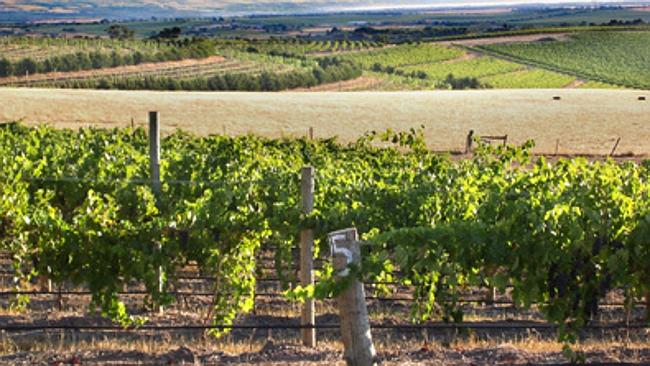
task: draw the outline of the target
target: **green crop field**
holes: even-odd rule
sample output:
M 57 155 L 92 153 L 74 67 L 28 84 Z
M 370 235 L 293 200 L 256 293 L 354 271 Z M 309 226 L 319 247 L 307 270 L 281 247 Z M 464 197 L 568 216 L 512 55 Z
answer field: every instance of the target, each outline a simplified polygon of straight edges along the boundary
M 524 43 L 498 44 L 480 46 L 480 49 L 488 50 L 507 57 L 542 67 L 573 74 L 582 78 L 614 84 L 637 88 L 650 88 L 650 74 L 647 69 L 650 62 L 650 32 L 613 32 L 581 33 L 573 35 L 567 41 L 555 41 Z
M 297 39 L 233 39 L 168 41 L 158 42 L 137 40 L 4 38 L 0 39 L 0 85 L 19 86 L 91 88 L 151 88 L 162 90 L 280 90 L 286 87 L 307 88 L 322 84 L 349 80 L 362 76 L 380 81 L 381 86 L 368 82 L 374 88 L 384 90 L 415 90 L 479 88 L 613 88 L 620 87 L 645 88 L 650 86 L 650 76 L 645 69 L 650 58 L 650 32 L 586 32 L 550 37 L 543 34 L 481 40 L 458 41 L 454 43 L 424 43 L 386 44 L 374 41 Z M 247 75 L 245 81 L 224 83 L 211 87 L 206 84 L 207 78 L 227 74 Z M 264 81 L 256 80 L 263 72 L 284 80 L 263 87 Z M 140 83 L 137 78 L 157 79 L 152 82 Z M 180 60 L 187 60 L 182 65 L 174 62 Z M 157 64 L 134 67 L 142 63 Z M 338 70 L 324 71 L 333 66 Z
M 527 69 L 509 73 L 505 73 L 481 78 L 481 82 L 493 88 L 501 88 L 505 89 L 514 88 L 563 88 L 575 81 L 575 77 L 541 69 L 535 69 L 531 70 Z
M 513 72 L 525 68 L 521 65 L 491 57 L 479 57 L 473 59 L 456 62 L 444 63 L 435 63 L 423 65 L 407 66 L 402 69 L 406 72 L 413 72 L 422 71 L 426 73 L 429 78 L 436 80 L 442 80 L 450 74 L 463 77 L 482 77 Z
M 174 48 L 164 43 L 140 41 L 139 40 L 79 39 L 35 38 L 4 38 L 0 37 L 0 58 L 6 59 L 13 62 L 19 61 L 25 58 L 30 58 L 36 61 L 41 61 L 56 56 L 60 56 L 69 54 L 96 52 L 107 53 L 116 52 L 121 55 L 131 54 L 135 52 L 151 53 L 168 50 Z
M 259 41 L 251 40 L 253 41 L 231 42 L 227 42 L 224 46 L 234 47 L 239 46 L 243 50 L 247 50 L 250 52 L 256 52 L 274 55 L 301 56 L 311 55 L 334 54 L 344 52 L 357 52 L 371 49 L 383 46 L 377 42 L 365 41 L 333 40 L 334 41 L 318 41 L 312 40 L 308 41 L 302 40 L 257 40 Z
M 464 52 L 458 49 L 432 44 L 414 44 L 412 45 L 401 45 L 379 50 L 367 52 L 362 52 L 351 55 L 342 56 L 345 59 L 350 60 L 359 64 L 366 69 L 372 68 L 376 63 L 384 67 L 396 67 L 429 63 L 448 60 L 462 56 Z

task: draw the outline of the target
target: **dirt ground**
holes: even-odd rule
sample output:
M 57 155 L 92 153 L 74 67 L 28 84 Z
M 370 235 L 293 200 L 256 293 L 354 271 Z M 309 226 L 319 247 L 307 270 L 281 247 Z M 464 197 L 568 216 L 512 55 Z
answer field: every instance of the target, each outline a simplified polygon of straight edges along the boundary
M 508 135 L 509 143 L 521 143 L 529 139 L 537 141 L 534 152 L 552 154 L 556 151 L 560 154 L 609 154 L 617 139 L 622 138 L 616 153 L 641 155 L 650 153 L 650 131 L 649 127 L 650 102 L 638 100 L 640 96 L 650 97 L 650 92 L 629 90 L 588 90 L 572 89 L 550 90 L 496 90 L 408 92 L 315 92 L 311 93 L 175 92 L 28 89 L 0 88 L 0 121 L 24 120 L 28 124 L 46 123 L 58 127 L 74 128 L 91 125 L 99 127 L 124 127 L 130 125 L 132 118 L 137 125 L 146 126 L 148 110 L 160 111 L 164 134 L 180 129 L 203 135 L 221 133 L 237 135 L 250 133 L 271 137 L 286 137 L 305 136 L 313 126 L 316 139 L 337 136 L 342 142 L 352 141 L 372 130 L 381 131 L 390 128 L 401 131 L 425 125 L 425 137 L 431 149 L 443 151 L 463 150 L 469 130 L 474 130 L 476 135 Z M 556 95 L 562 100 L 553 100 Z
M 279 282 L 259 279 L 254 311 L 236 318 L 235 325 L 265 327 L 257 329 L 244 328 L 236 329 L 219 339 L 206 335 L 202 329 L 180 329 L 168 330 L 79 329 L 74 327 L 115 326 L 89 309 L 89 296 L 67 294 L 58 299 L 56 285 L 52 293 L 33 295 L 26 310 L 10 311 L 10 298 L 4 292 L 0 299 L 0 327 L 26 326 L 69 327 L 73 329 L 22 330 L 0 331 L 0 365 L 288 365 L 343 365 L 343 349 L 340 339 L 338 310 L 333 300 L 316 301 L 316 325 L 334 325 L 317 330 L 318 345 L 314 349 L 301 346 L 299 330 L 284 328 L 300 325 L 300 305 L 283 297 L 262 294 L 280 294 Z M 378 361 L 383 365 L 507 365 L 566 364 L 567 360 L 553 330 L 548 328 L 533 329 L 513 328 L 517 325 L 538 324 L 544 320 L 537 309 L 516 309 L 507 302 L 509 294 L 498 294 L 495 304 L 463 304 L 466 321 L 487 325 L 504 324 L 505 328 L 482 328 L 460 331 L 439 328 L 423 329 L 392 329 L 373 326 L 409 324 L 410 290 L 403 286 L 393 287 L 393 292 L 382 296 L 407 300 L 385 301 L 369 283 L 366 287 L 368 309 Z M 622 329 L 586 330 L 580 334 L 581 341 L 573 350 L 584 353 L 585 361 L 596 364 L 623 362 L 634 364 L 650 364 L 650 346 L 647 329 Z M 163 315 L 151 311 L 134 292 L 141 289 L 135 284 L 125 289 L 129 294 L 120 295 L 132 314 L 148 316 L 147 327 L 202 325 L 207 321 L 211 297 L 177 295 L 176 300 L 167 306 Z M 196 294 L 210 292 L 212 281 L 198 276 L 192 269 L 183 269 L 185 276 L 170 284 L 176 292 Z M 627 316 L 626 311 L 619 305 L 603 305 L 596 320 L 600 324 L 614 324 Z M 10 291 L 12 287 L 9 264 L 0 262 L 0 291 Z M 634 324 L 644 315 L 645 309 L 641 304 L 629 316 Z M 608 304 L 619 304 L 622 300 L 619 293 L 613 291 L 606 300 Z M 63 291 L 83 290 L 67 284 L 62 287 Z M 471 296 L 484 296 L 484 292 L 471 290 Z M 268 257 L 260 257 L 263 264 Z
M 125 349 L 112 349 L 63 351 L 24 352 L 6 356 L 0 356 L 0 363 L 15 365 L 161 365 L 309 365 L 317 366 L 334 365 L 345 365 L 341 350 L 323 345 L 313 349 L 296 344 L 285 344 L 269 341 L 264 344 L 238 354 L 190 345 L 186 346 L 175 346 L 165 351 L 150 352 Z M 424 345 L 418 348 L 396 350 L 395 348 L 378 351 L 377 360 L 380 365 L 444 365 L 448 366 L 507 365 L 568 365 L 565 357 L 558 351 L 527 350 L 507 343 L 503 344 L 487 347 L 445 347 Z M 585 352 L 586 365 L 647 365 L 650 361 L 650 349 L 633 347 L 614 346 L 600 349 L 590 349 Z

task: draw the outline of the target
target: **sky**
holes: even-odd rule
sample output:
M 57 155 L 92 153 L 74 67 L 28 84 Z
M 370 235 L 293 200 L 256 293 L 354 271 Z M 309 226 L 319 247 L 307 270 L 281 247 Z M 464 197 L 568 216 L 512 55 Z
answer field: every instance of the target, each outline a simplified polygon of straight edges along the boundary
M 635 0 L 616 0 L 604 1 L 582 0 L 507 0 L 503 1 L 493 0 L 345 0 L 172 0 L 165 1 L 149 0 L 0 0 L 0 13 L 20 11 L 25 12 L 43 12 L 51 14 L 86 14 L 101 13 L 103 9 L 121 7 L 126 14 L 138 8 L 146 14 L 146 8 L 159 11 L 213 13 L 235 14 L 265 12 L 319 12 L 323 11 L 400 9 L 431 7 L 487 6 L 507 6 L 517 4 L 541 4 L 575 3 L 596 4 L 623 2 L 631 2 Z M 636 3 L 646 3 L 650 0 L 636 0 Z

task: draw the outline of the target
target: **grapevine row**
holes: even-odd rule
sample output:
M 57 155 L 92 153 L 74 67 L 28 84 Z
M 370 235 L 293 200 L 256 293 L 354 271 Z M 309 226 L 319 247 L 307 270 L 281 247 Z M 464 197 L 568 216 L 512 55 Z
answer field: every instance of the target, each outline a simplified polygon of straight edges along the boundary
M 257 137 L 193 136 L 178 131 L 162 141 L 162 192 L 157 196 L 148 185 L 148 142 L 144 129 L 101 130 L 83 129 L 78 131 L 10 125 L 0 129 L 0 241 L 3 250 L 12 253 L 20 287 L 39 274 L 87 288 L 106 315 L 126 325 L 144 321 L 131 315 L 116 295 L 131 281 L 142 283 L 153 302 L 169 301 L 169 293 L 158 291 L 158 267 L 169 276 L 164 281 L 173 281 L 177 269 L 195 263 L 203 274 L 215 277 L 213 305 L 214 324 L 232 324 L 236 316 L 252 309 L 255 286 L 256 254 L 265 247 L 275 247 L 277 278 L 293 281 L 292 251 L 302 228 L 314 228 L 321 257 L 327 253 L 326 234 L 342 228 L 356 226 L 368 242 L 362 267 L 351 272 L 368 281 L 401 283 L 414 286 L 414 322 L 435 319 L 462 321 L 461 295 L 473 288 L 509 288 L 516 306 L 527 307 L 536 302 L 548 320 L 558 326 L 563 340 L 572 341 L 576 331 L 589 323 L 609 290 L 622 289 L 629 304 L 650 291 L 650 163 L 590 162 L 580 158 L 549 163 L 543 159 L 529 160 L 530 143 L 522 147 L 492 147 L 481 145 L 470 160 L 453 161 L 427 150 L 420 132 L 371 134 L 346 147 L 331 140 L 271 140 Z M 301 215 L 299 173 L 306 164 L 316 167 L 315 208 L 311 215 Z M 327 297 L 340 289 L 326 264 L 314 289 L 295 288 L 290 295 Z

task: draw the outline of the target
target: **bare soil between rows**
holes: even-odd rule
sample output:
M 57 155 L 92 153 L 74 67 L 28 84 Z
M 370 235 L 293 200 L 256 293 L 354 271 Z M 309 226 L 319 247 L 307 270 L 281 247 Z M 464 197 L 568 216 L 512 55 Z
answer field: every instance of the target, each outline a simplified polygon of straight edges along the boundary
M 89 349 L 60 353 L 55 351 L 37 352 L 24 352 L 0 357 L 0 363 L 18 365 L 189 365 L 345 365 L 342 351 L 325 347 L 309 348 L 294 344 L 280 344 L 270 341 L 254 351 L 235 354 L 188 345 L 176 347 L 165 352 L 152 353 L 133 350 L 93 350 Z M 418 349 L 378 351 L 377 362 L 381 365 L 461 365 L 465 366 L 484 365 L 566 365 L 570 364 L 561 352 L 553 351 L 528 351 L 505 344 L 499 346 L 486 348 L 482 347 L 471 348 L 430 346 L 424 345 Z M 600 350 L 591 350 L 584 353 L 586 365 L 647 365 L 650 361 L 650 349 L 613 347 Z

